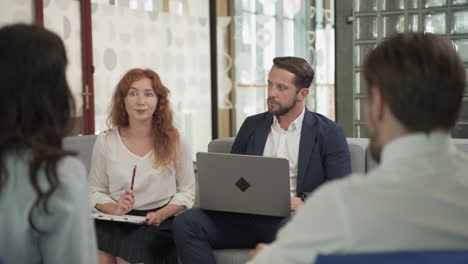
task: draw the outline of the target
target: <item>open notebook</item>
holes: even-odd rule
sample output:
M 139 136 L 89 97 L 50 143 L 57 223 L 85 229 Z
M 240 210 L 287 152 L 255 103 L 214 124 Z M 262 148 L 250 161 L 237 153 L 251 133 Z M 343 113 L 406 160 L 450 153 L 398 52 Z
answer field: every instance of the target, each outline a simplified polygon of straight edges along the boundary
M 120 216 L 116 215 L 107 214 L 99 212 L 96 212 L 92 214 L 93 218 L 99 220 L 111 221 L 127 223 L 136 224 L 143 224 L 146 222 L 146 218 L 144 216 L 124 215 Z

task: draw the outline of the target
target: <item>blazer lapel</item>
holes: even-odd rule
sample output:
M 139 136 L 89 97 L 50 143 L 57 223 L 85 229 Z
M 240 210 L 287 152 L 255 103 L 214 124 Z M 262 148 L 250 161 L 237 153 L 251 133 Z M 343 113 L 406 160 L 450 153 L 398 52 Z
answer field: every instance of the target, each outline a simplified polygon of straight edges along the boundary
M 305 178 L 305 174 L 307 170 L 308 165 L 314 166 L 314 164 L 309 164 L 310 157 L 314 146 L 317 132 L 316 123 L 316 118 L 313 113 L 305 109 L 304 119 L 303 121 L 299 148 L 298 167 L 297 184 L 296 189 L 298 194 L 302 192 L 302 188 L 303 184 L 302 183 Z
M 263 122 L 259 122 L 255 131 L 254 148 L 253 152 L 254 151 L 253 155 L 263 155 L 263 153 L 267 138 L 271 128 L 271 125 L 273 121 L 273 117 L 271 114 L 267 113 Z

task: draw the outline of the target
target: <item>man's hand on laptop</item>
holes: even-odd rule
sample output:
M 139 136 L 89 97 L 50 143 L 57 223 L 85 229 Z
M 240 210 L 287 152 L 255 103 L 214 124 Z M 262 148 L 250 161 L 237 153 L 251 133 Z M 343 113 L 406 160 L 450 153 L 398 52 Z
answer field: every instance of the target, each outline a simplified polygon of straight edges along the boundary
M 250 251 L 249 253 L 250 255 L 250 259 L 253 259 L 264 247 L 268 245 L 269 244 L 263 243 L 259 243 L 257 244 L 255 249 Z
M 304 204 L 304 200 L 303 202 L 302 198 L 298 197 L 291 197 L 291 209 L 292 211 L 296 211 L 300 206 Z

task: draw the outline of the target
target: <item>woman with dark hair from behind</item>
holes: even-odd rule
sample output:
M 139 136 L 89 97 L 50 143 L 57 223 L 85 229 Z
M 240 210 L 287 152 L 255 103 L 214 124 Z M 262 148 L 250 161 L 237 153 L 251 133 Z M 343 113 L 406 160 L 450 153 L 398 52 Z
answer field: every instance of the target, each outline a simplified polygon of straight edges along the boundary
M 195 193 L 195 180 L 190 146 L 174 126 L 169 101 L 169 89 L 163 85 L 157 73 L 148 69 L 132 69 L 124 75 L 117 85 L 113 95 L 108 124 L 110 128 L 99 135 L 94 146 L 89 180 L 91 188 L 91 203 L 93 207 L 102 212 L 115 215 L 132 215 L 145 216 L 147 221 L 146 225 L 137 225 L 96 220 L 96 228 L 100 263 L 123 263 L 128 262 L 161 263 L 178 263 L 171 232 L 171 225 L 174 215 L 193 205 Z
M 45 29 L 32 25 L 17 24 L 0 28 L 0 118 L 1 122 L 0 141 L 0 259 L 6 263 L 97 263 L 94 227 L 91 220 L 89 204 L 87 202 L 88 192 L 85 169 L 81 162 L 62 149 L 62 138 L 68 132 L 69 122 L 74 110 L 74 102 L 66 80 L 65 70 L 67 59 L 63 43 L 57 35 Z

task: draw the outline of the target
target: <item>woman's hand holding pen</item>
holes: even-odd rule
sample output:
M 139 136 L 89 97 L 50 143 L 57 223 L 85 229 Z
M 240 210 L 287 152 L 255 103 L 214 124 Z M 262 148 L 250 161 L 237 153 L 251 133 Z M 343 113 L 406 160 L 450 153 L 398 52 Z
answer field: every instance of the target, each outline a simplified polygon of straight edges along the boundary
M 120 196 L 120 197 L 117 203 L 117 210 L 116 215 L 124 215 L 126 214 L 134 208 L 135 204 L 135 199 L 133 190 L 129 188 L 127 188 L 124 194 Z

